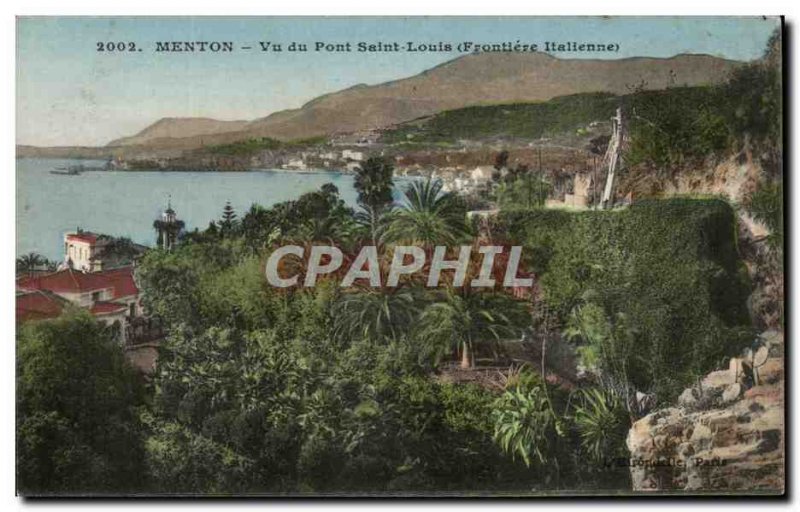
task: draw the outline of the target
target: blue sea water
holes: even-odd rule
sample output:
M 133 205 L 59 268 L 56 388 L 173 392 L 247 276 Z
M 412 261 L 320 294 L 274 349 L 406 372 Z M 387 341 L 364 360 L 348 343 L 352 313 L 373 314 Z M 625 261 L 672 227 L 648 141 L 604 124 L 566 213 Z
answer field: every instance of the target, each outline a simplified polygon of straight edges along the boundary
M 255 202 L 264 206 L 296 198 L 304 193 L 317 190 L 325 183 L 332 183 L 338 187 L 341 198 L 353 206 L 356 199 L 352 174 L 322 171 L 318 172 L 266 171 L 236 172 L 153 172 L 105 171 L 86 172 L 75 176 L 51 174 L 51 170 L 72 165 L 102 166 L 105 162 L 26 158 L 16 160 L 16 255 L 37 252 L 50 259 L 61 260 L 63 253 L 63 234 L 79 227 L 85 230 L 130 238 L 135 242 L 152 246 L 156 236 L 152 224 L 166 206 L 169 196 L 173 207 L 188 229 L 205 228 L 211 220 L 219 220 L 224 204 L 229 201 L 240 216 Z M 395 186 L 402 186 L 406 181 L 398 178 Z

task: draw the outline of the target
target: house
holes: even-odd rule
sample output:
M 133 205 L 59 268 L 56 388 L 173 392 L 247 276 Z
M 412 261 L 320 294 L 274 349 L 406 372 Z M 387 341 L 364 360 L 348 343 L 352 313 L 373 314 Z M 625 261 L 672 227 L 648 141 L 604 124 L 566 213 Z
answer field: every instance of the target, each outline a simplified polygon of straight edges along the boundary
M 33 290 L 31 291 L 18 291 L 16 297 L 16 322 L 20 324 L 30 321 L 41 320 L 58 317 L 69 302 L 58 295 L 45 290 Z
M 64 267 L 91 272 L 102 270 L 102 260 L 100 257 L 109 239 L 101 236 L 95 233 L 80 230 L 66 234 L 64 238 L 64 250 L 65 254 Z
M 82 272 L 69 268 L 46 274 L 23 276 L 17 279 L 16 286 L 17 291 L 16 304 L 18 322 L 57 317 L 68 303 L 86 309 L 98 320 L 112 327 L 121 343 L 128 341 L 129 326 L 134 319 L 142 315 L 142 309 L 139 300 L 139 291 L 133 277 L 133 267 L 129 266 L 98 272 Z

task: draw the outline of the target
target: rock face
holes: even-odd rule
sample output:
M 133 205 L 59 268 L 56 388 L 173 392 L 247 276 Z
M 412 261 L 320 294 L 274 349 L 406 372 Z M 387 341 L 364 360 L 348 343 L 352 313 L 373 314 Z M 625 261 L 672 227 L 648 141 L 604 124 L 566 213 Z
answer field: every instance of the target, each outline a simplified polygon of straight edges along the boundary
M 731 363 L 729 369 L 712 372 L 695 386 L 684 391 L 677 406 L 654 412 L 634 423 L 627 437 L 630 458 L 632 483 L 634 491 L 682 491 L 695 492 L 714 491 L 784 493 L 785 470 L 783 334 L 774 331 L 761 334 L 757 345 Z

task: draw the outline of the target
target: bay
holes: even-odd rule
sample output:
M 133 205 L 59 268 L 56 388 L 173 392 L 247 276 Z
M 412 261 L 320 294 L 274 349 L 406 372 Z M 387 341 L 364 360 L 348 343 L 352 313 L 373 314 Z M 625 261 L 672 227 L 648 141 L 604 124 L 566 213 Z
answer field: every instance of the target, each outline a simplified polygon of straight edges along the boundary
M 65 233 L 81 228 L 88 231 L 131 238 L 136 243 L 153 246 L 157 237 L 152 225 L 166 207 L 169 197 L 173 208 L 188 230 L 207 227 L 210 222 L 220 219 L 223 206 L 229 200 L 240 218 L 254 202 L 266 206 L 296 198 L 304 193 L 318 190 L 324 183 L 331 183 L 338 187 L 341 198 L 354 207 L 356 198 L 352 174 L 326 171 L 306 172 L 275 170 L 256 170 L 248 172 L 179 172 L 89 171 L 73 176 L 53 174 L 49 171 L 76 165 L 89 167 L 105 165 L 103 161 L 24 158 L 16 160 L 16 256 L 36 251 L 49 259 L 61 261 L 63 254 L 63 238 Z M 396 177 L 395 196 L 408 180 Z

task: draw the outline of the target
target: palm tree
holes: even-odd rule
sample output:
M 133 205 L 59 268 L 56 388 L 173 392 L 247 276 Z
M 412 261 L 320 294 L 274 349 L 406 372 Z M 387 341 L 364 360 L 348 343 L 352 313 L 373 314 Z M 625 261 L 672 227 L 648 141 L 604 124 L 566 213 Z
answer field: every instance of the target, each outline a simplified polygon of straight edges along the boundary
M 387 343 L 398 339 L 409 330 L 409 326 L 414 324 L 419 312 L 419 299 L 408 287 L 395 290 L 379 289 L 369 289 L 346 294 L 334 305 L 334 336 L 339 339 L 346 340 L 369 340 L 383 343 Z
M 521 327 L 528 318 L 527 312 L 522 304 L 507 294 L 495 292 L 475 292 L 468 288 L 449 288 L 444 295 L 443 300 L 428 307 L 421 316 L 418 335 L 438 346 L 441 351 L 461 348 L 461 368 L 474 368 L 474 350 L 476 345 L 489 343 L 496 357 L 498 344 L 501 338 L 521 333 Z
M 46 266 L 48 265 L 48 260 L 38 253 L 31 252 L 16 259 L 16 268 L 17 272 L 30 272 Z
M 356 214 L 356 220 L 367 229 L 374 245 L 377 245 L 383 215 L 388 211 L 393 201 L 392 191 L 393 187 L 393 166 L 386 159 L 378 157 L 371 157 L 361 167 L 357 169 L 354 181 L 354 187 L 358 194 L 358 203 L 362 210 Z
M 466 221 L 466 208 L 464 202 L 455 194 L 442 191 L 442 180 L 429 180 L 414 182 L 406 189 L 402 203 L 393 211 L 386 230 L 383 235 L 384 241 L 415 243 L 430 247 L 436 245 L 454 245 L 468 234 L 468 227 Z

